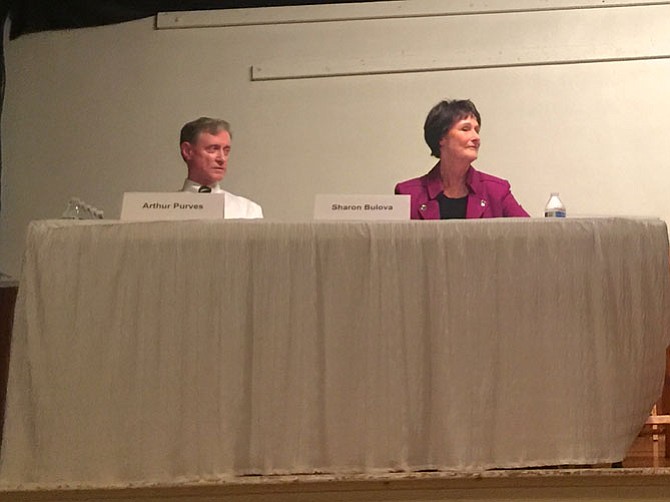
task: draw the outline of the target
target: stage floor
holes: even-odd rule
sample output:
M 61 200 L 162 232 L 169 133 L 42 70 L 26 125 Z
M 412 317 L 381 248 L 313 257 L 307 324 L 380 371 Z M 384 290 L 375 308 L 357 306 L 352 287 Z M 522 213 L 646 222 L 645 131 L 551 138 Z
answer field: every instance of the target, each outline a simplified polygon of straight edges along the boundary
M 250 502 L 332 502 L 336 501 L 359 502 L 433 502 L 446 500 L 489 501 L 497 500 L 512 501 L 551 500 L 572 502 L 576 498 L 587 501 L 618 500 L 664 500 L 670 496 L 670 459 L 665 459 L 665 438 L 662 434 L 657 440 L 650 436 L 642 436 L 637 438 L 623 464 L 623 469 L 603 465 L 585 469 L 574 466 L 540 469 L 497 470 L 465 473 L 451 472 L 427 472 L 337 476 L 329 475 L 263 476 L 247 476 L 192 484 L 175 484 L 171 486 L 144 486 L 135 488 L 37 490 L 0 492 L 0 501 L 23 502 L 111 502 L 208 502 L 221 501 Z

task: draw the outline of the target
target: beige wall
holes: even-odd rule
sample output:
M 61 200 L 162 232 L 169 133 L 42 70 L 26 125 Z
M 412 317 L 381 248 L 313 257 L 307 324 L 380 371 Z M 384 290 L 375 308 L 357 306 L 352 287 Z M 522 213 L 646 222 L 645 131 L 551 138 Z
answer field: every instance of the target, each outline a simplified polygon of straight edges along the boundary
M 77 196 L 105 211 L 106 218 L 117 218 L 124 191 L 169 191 L 179 189 L 186 173 L 178 152 L 178 130 L 184 122 L 201 115 L 221 116 L 233 124 L 234 144 L 231 168 L 224 183 L 228 189 L 262 203 L 267 218 L 286 220 L 311 218 L 314 193 L 391 193 L 395 182 L 425 173 L 433 164 L 422 138 L 422 123 L 429 108 L 443 97 L 466 97 L 475 100 L 484 120 L 479 169 L 510 179 L 516 197 L 533 216 L 540 216 L 550 191 L 560 191 L 570 216 L 596 214 L 669 216 L 670 180 L 667 119 L 670 114 L 670 4 L 621 6 L 619 1 L 553 0 L 538 2 L 511 0 L 503 4 L 519 12 L 487 12 L 501 4 L 484 0 L 454 1 L 449 12 L 444 2 L 409 0 L 368 5 L 359 19 L 341 20 L 342 6 L 252 11 L 243 25 L 155 30 L 153 18 L 112 26 L 28 35 L 6 44 L 7 83 L 2 128 L 3 163 L 2 208 L 0 215 L 0 270 L 18 277 L 25 229 L 30 219 L 59 218 L 70 196 Z M 291 12 L 336 21 L 256 24 L 269 18 L 290 19 Z M 226 25 L 226 13 L 211 13 L 212 24 Z M 528 5 L 540 5 L 549 10 L 527 10 Z M 159 17 L 162 26 L 170 24 L 171 18 Z M 361 6 L 353 6 L 348 11 L 359 14 Z M 191 19 L 184 13 L 178 23 Z

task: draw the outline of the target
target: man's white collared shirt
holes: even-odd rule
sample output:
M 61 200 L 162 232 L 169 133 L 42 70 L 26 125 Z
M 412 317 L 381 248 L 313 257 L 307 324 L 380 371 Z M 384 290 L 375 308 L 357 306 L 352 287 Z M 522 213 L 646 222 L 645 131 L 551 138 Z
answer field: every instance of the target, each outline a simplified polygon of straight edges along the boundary
M 262 207 L 256 203 L 244 197 L 233 194 L 222 189 L 218 183 L 210 187 L 212 193 L 224 193 L 224 219 L 256 219 L 263 218 Z M 202 185 L 186 179 L 181 191 L 198 193 Z

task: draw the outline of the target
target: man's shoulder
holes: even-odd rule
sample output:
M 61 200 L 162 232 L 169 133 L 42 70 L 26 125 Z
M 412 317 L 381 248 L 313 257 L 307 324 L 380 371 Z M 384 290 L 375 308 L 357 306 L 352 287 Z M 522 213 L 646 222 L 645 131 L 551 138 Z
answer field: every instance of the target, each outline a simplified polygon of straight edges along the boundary
M 260 207 L 260 205 L 253 201 L 243 196 L 237 195 L 225 190 L 222 191 L 228 199 L 237 203 L 241 205 L 248 205 Z
M 263 216 L 261 206 L 255 202 L 245 197 L 234 194 L 223 189 L 225 196 L 225 209 L 227 218 L 262 218 Z

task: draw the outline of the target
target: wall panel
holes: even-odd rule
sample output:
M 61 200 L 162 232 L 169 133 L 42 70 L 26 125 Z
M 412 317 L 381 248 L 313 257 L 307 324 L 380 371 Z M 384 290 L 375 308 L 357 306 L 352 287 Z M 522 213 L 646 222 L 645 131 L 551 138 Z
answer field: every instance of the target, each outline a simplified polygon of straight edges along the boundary
M 390 193 L 397 181 L 422 174 L 435 163 L 422 139 L 422 123 L 430 107 L 444 97 L 473 98 L 483 115 L 482 144 L 478 168 L 509 179 L 516 196 L 531 214 L 539 217 L 550 191 L 560 191 L 570 215 L 587 214 L 654 215 L 670 219 L 667 139 L 670 110 L 670 2 L 601 2 L 548 0 L 544 1 L 512 0 L 504 3 L 480 0 L 448 2 L 456 10 L 445 12 L 445 2 L 410 0 L 402 2 L 380 2 L 376 8 L 403 8 L 401 15 L 363 12 L 372 5 L 338 5 L 314 18 L 291 22 L 291 14 L 304 15 L 303 7 L 253 10 L 251 21 L 176 29 L 156 29 L 154 18 L 96 28 L 28 35 L 6 43 L 7 84 L 2 129 L 3 159 L 2 211 L 0 215 L 0 270 L 18 276 L 26 224 L 32 219 L 58 217 L 73 194 L 104 210 L 107 218 L 117 218 L 123 191 L 177 190 L 186 172 L 178 152 L 178 133 L 182 123 L 201 115 L 221 116 L 232 123 L 234 132 L 233 156 L 225 184 L 229 190 L 259 201 L 270 219 L 311 219 L 314 193 Z

